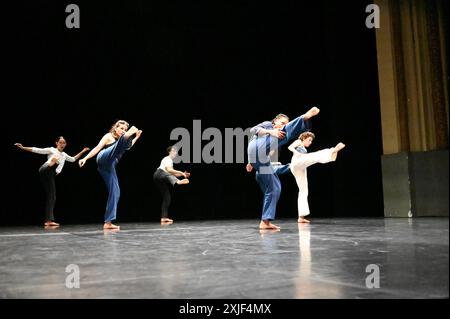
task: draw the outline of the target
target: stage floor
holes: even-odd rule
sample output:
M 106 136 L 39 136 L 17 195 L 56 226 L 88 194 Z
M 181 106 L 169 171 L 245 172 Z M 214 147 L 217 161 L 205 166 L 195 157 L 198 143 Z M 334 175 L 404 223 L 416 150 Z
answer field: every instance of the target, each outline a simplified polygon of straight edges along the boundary
M 239 299 L 358 298 L 449 298 L 449 218 L 386 219 L 382 218 L 355 218 L 313 219 L 311 225 L 298 225 L 295 219 L 276 220 L 283 229 L 279 232 L 261 232 L 257 229 L 258 220 L 240 220 L 176 222 L 165 227 L 157 223 L 119 223 L 122 228 L 120 232 L 104 232 L 100 225 L 64 225 L 56 230 L 45 230 L 40 227 L 0 227 L 0 298 L 174 298 Z M 76 265 L 79 270 L 80 288 L 68 288 L 76 277 Z M 376 267 L 379 271 L 379 288 L 368 288 L 366 284 L 376 284 Z

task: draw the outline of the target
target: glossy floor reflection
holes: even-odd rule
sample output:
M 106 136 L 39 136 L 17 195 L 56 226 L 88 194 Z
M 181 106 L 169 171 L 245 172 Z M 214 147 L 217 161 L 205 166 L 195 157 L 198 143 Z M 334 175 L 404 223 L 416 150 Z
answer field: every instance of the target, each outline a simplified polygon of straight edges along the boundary
M 212 299 L 279 298 L 288 299 L 311 298 L 449 298 L 449 218 L 391 219 L 313 219 L 311 225 L 298 225 L 295 220 L 278 220 L 281 231 L 258 231 L 258 220 L 237 220 L 190 222 L 177 222 L 165 226 L 155 223 L 123 224 L 120 231 L 102 231 L 100 225 L 81 225 L 63 226 L 57 229 L 46 229 L 35 227 L 0 228 L 0 298 L 203 298 Z M 77 265 L 80 272 L 80 288 L 66 288 L 66 282 L 73 285 L 76 273 L 67 265 Z M 371 267 L 379 268 L 379 288 L 367 288 L 367 284 L 376 284 L 375 273 Z

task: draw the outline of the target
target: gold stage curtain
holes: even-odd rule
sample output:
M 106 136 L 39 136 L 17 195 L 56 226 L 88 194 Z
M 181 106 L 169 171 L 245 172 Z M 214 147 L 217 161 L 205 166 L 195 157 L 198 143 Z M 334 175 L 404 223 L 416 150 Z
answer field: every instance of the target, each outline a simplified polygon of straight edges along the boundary
M 380 7 L 380 28 L 376 29 L 377 52 L 383 144 L 383 154 L 389 154 L 448 149 L 448 60 L 448 3 L 444 0 L 377 0 L 373 2 Z

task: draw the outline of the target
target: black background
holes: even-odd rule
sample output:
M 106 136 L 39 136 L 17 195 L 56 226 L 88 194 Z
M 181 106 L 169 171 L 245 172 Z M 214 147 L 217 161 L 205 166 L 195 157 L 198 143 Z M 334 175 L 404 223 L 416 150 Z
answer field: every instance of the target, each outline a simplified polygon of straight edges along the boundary
M 118 171 L 122 194 L 118 210 L 118 221 L 159 221 L 160 197 L 151 179 L 170 142 L 169 135 L 174 127 L 184 127 L 192 131 L 192 119 L 201 119 L 203 128 L 216 127 L 220 129 L 253 126 L 282 112 L 293 118 L 318 105 L 322 112 L 313 121 L 313 131 L 317 136 L 309 151 L 333 146 L 340 141 L 348 144 L 335 163 L 308 168 L 311 217 L 383 216 L 383 206 L 380 159 L 382 153 L 375 36 L 375 31 L 365 27 L 367 1 L 275 1 L 268 3 L 249 1 L 47 1 L 11 3 L 4 13 L 8 26 L 5 39 L 6 92 L 3 147 L 6 154 L 2 159 L 4 194 L 0 225 L 37 224 L 43 221 L 44 195 L 37 171 L 46 156 L 23 152 L 13 146 L 16 141 L 26 146 L 49 147 L 60 134 L 67 139 L 66 153 L 74 156 L 83 146 L 94 147 L 116 119 L 123 119 L 143 130 L 142 139 L 120 160 Z M 171 211 L 175 220 L 238 218 L 260 218 L 262 195 L 253 174 L 246 173 L 244 164 L 180 164 L 174 167 L 192 172 L 191 184 L 176 191 Z M 107 193 L 93 157 L 82 170 L 75 164 L 67 162 L 57 181 L 56 221 L 64 223 L 102 223 Z M 292 175 L 281 177 L 283 189 L 276 218 L 297 218 L 297 187 Z M 81 29 L 67 29 L 65 7 L 71 3 L 79 4 L 81 12 Z M 286 146 L 281 153 L 282 163 L 291 160 Z

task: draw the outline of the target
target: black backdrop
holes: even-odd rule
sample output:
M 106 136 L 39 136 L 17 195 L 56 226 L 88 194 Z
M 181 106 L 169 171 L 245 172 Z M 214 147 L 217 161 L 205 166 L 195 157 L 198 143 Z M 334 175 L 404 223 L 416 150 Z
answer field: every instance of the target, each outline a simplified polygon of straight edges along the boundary
M 42 223 L 44 196 L 37 171 L 45 156 L 20 151 L 13 146 L 15 142 L 41 147 L 52 146 L 56 136 L 64 135 L 68 143 L 66 150 L 72 156 L 84 146 L 94 147 L 116 118 L 124 119 L 143 130 L 142 138 L 117 166 L 122 192 L 117 221 L 158 221 L 160 197 L 152 182 L 153 173 L 171 142 L 168 136 L 174 127 L 184 127 L 192 131 L 192 119 L 202 119 L 202 127 L 247 128 L 282 112 L 294 118 L 315 105 L 321 108 L 321 114 L 313 120 L 313 130 L 318 136 L 309 151 L 332 146 L 341 141 L 349 146 L 339 155 L 337 162 L 326 165 L 316 165 L 308 169 L 312 217 L 383 216 L 380 158 L 382 151 L 376 56 L 375 33 L 365 27 L 367 1 L 280 1 L 265 3 L 258 1 L 71 1 L 39 1 L 14 3 L 5 12 L 8 25 L 5 43 L 7 78 L 4 129 L 3 183 L 5 189 L 0 221 L 2 225 Z M 262 195 L 252 174 L 245 173 L 245 164 L 180 164 L 177 168 L 192 171 L 191 184 L 176 192 L 171 212 L 176 219 L 260 218 Z M 83 169 L 69 162 L 57 180 L 56 218 L 63 224 L 102 222 L 107 193 L 102 180 L 96 170 L 95 159 L 91 159 Z M 296 218 L 297 187 L 292 175 L 281 177 L 283 190 L 276 217 Z M 81 29 L 65 28 L 65 7 L 70 3 L 78 4 L 81 11 Z M 285 148 L 281 153 L 282 162 L 290 161 L 290 152 Z

